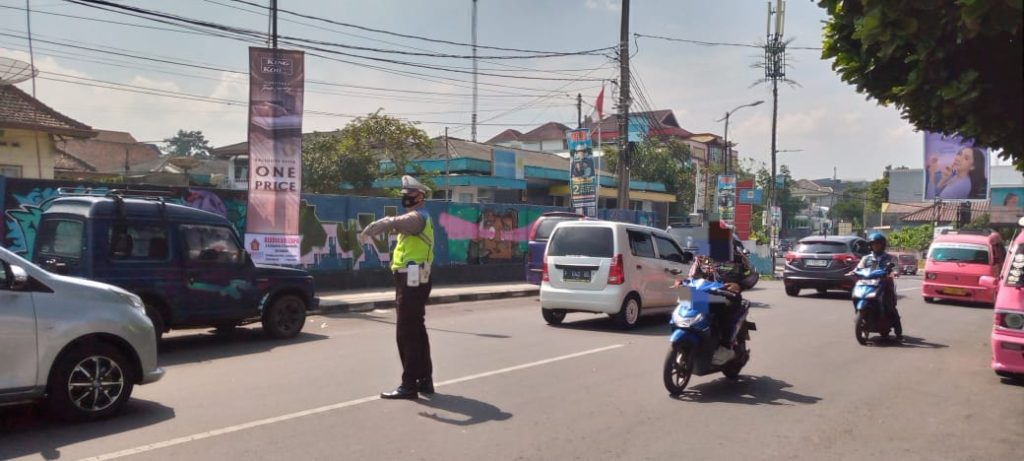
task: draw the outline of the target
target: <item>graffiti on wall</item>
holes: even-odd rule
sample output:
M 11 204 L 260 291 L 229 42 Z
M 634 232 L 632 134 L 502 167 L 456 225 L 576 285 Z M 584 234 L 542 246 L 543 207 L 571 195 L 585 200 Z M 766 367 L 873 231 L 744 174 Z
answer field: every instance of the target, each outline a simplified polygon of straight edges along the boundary
M 4 206 L 3 245 L 10 250 L 26 256 L 34 244 L 41 216 L 58 196 L 85 195 L 103 196 L 112 190 L 108 184 L 47 180 L 4 178 Z M 244 229 L 246 205 L 244 193 L 236 191 L 178 187 L 147 186 L 147 192 L 167 193 L 166 202 L 184 205 L 221 215 L 228 219 L 238 230 Z

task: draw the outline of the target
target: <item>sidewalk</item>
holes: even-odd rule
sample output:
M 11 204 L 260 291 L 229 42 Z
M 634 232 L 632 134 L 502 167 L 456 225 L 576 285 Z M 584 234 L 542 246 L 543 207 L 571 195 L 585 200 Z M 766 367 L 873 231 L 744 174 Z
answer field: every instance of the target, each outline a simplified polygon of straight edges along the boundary
M 497 284 L 454 285 L 434 287 L 431 292 L 428 304 L 437 304 L 505 298 L 534 296 L 539 295 L 539 286 L 523 283 L 506 282 Z M 396 307 L 395 298 L 395 289 L 392 287 L 357 290 L 319 292 L 320 306 L 319 310 L 310 314 L 320 314 L 369 311 L 375 309 L 390 309 Z

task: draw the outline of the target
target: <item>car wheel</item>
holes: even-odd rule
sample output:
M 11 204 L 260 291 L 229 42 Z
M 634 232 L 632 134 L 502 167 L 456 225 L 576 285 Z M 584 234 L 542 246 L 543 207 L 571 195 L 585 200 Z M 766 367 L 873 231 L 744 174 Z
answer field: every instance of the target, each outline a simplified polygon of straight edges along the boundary
M 157 343 L 159 343 L 163 334 L 166 332 L 166 325 L 164 317 L 161 310 L 158 305 L 147 302 L 145 304 L 145 312 L 147 316 L 152 322 Z
M 47 385 L 49 408 L 59 417 L 66 420 L 81 421 L 100 419 L 111 416 L 118 412 L 129 399 L 134 385 L 134 379 L 131 373 L 132 368 L 122 352 L 113 346 L 105 343 L 84 343 L 66 352 L 56 361 Z
M 620 328 L 627 329 L 635 327 L 640 317 L 641 309 L 641 303 L 639 298 L 635 295 L 629 295 L 625 299 L 619 312 L 611 316 L 615 322 Z
M 663 368 L 663 378 L 664 386 L 671 396 L 677 396 L 681 395 L 688 383 L 692 374 L 692 366 L 689 348 L 678 346 L 674 346 L 670 348 L 665 360 Z
M 564 320 L 566 316 L 566 311 L 562 309 L 550 309 L 542 308 L 542 315 L 544 319 L 548 324 L 552 325 L 556 325 L 561 324 Z
M 788 286 L 785 286 L 785 291 L 788 296 L 794 297 L 799 296 L 800 288 L 786 285 Z
M 299 296 L 291 295 L 285 295 L 276 298 L 269 306 L 264 309 L 262 320 L 262 325 L 265 333 L 272 338 L 281 339 L 293 338 L 300 333 L 305 323 L 306 309 L 306 304 Z
M 931 304 L 937 303 L 936 298 L 926 296 L 922 298 L 926 303 Z

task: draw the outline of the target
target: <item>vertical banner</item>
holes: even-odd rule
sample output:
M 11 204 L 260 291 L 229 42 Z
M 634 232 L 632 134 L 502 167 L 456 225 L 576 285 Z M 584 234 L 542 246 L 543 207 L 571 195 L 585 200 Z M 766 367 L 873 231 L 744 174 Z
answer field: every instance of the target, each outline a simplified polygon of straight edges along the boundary
M 719 175 L 716 192 L 718 211 L 721 221 L 726 222 L 729 226 L 734 226 L 736 198 L 736 175 Z
M 965 140 L 958 136 L 946 136 L 940 133 L 925 132 L 924 147 L 925 200 L 987 200 L 989 196 L 989 149 L 976 146 L 969 140 Z
M 251 47 L 249 51 L 250 65 L 250 91 L 248 136 L 249 156 L 248 208 L 245 241 L 246 248 L 257 263 L 283 264 L 298 264 L 300 260 L 301 236 L 299 232 L 299 217 L 302 169 L 301 146 L 304 82 L 304 54 L 300 51 Z
M 592 217 L 597 217 L 598 187 L 598 175 L 595 165 L 589 129 L 579 129 L 570 131 L 567 136 L 571 159 L 570 164 L 570 195 L 573 209 L 578 213 Z

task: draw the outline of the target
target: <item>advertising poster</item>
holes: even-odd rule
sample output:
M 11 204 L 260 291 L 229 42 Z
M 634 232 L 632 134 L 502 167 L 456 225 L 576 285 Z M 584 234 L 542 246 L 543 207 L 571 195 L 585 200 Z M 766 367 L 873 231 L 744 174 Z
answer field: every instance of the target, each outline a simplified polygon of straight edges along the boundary
M 250 92 L 248 138 L 249 150 L 248 214 L 246 227 L 245 244 L 255 263 L 282 264 L 298 264 L 300 259 L 301 237 L 299 233 L 299 218 L 302 168 L 301 145 L 304 81 L 304 54 L 300 51 L 251 47 L 249 52 L 250 62 Z
M 492 175 L 496 177 L 501 177 L 520 180 L 525 178 L 524 172 L 525 168 L 523 160 L 517 155 L 515 151 L 509 150 L 495 149 L 492 153 Z
M 577 213 L 593 217 L 597 217 L 598 185 L 598 176 L 592 149 L 592 143 L 588 129 L 579 129 L 568 132 L 568 145 L 570 152 L 570 192 L 572 207 Z
M 1022 216 L 1024 218 L 1024 187 L 997 187 L 991 189 L 991 210 L 990 221 L 994 224 L 1016 224 Z
M 924 163 L 925 185 L 924 200 L 929 201 L 938 199 L 947 200 L 987 200 L 989 196 L 989 167 L 990 149 L 974 146 L 973 142 L 964 140 L 958 136 L 946 136 L 939 133 L 924 132 Z
M 735 175 L 719 175 L 716 191 L 716 201 L 720 220 L 726 222 L 731 226 L 734 225 L 736 200 L 736 179 Z

